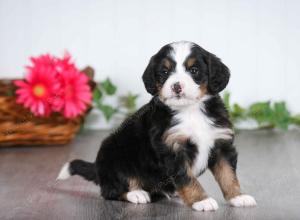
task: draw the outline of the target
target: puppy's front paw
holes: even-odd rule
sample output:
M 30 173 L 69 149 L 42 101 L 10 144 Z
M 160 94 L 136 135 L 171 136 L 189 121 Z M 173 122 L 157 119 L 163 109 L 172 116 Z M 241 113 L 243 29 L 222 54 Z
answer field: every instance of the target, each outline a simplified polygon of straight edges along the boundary
M 248 195 L 247 195 L 243 194 L 245 195 L 240 195 L 233 198 L 229 200 L 230 205 L 234 206 L 235 207 L 242 207 L 255 206 L 257 205 L 255 200 L 252 196 Z
M 150 198 L 149 193 L 143 190 L 133 190 L 135 191 L 131 191 L 126 194 L 126 197 L 128 201 L 136 204 L 141 203 L 149 203 L 151 201 Z
M 218 209 L 218 205 L 216 201 L 212 198 L 206 198 L 206 199 L 193 203 L 192 208 L 197 211 L 214 211 Z

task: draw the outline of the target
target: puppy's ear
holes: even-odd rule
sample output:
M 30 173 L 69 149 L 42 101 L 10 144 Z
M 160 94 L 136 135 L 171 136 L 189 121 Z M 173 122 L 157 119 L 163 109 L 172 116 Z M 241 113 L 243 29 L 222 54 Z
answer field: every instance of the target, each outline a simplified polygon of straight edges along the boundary
M 155 95 L 157 93 L 157 89 L 155 75 L 155 65 L 156 67 L 155 57 L 153 56 L 150 60 L 150 61 L 143 74 L 142 78 L 146 89 L 148 93 L 152 94 L 150 95 Z
M 207 54 L 206 60 L 208 67 L 208 91 L 212 94 L 216 94 L 220 92 L 225 88 L 229 81 L 230 76 L 230 72 L 227 66 L 221 62 L 221 60 L 213 54 L 209 53 Z

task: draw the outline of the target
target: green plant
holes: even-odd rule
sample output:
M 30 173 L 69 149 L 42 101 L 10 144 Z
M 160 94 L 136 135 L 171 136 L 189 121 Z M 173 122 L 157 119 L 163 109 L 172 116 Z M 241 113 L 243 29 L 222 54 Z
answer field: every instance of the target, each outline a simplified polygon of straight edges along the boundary
M 288 129 L 289 125 L 293 125 L 300 126 L 300 114 L 292 116 L 287 107 L 285 101 L 276 102 L 272 102 L 268 101 L 264 102 L 256 102 L 252 104 L 247 108 L 243 107 L 236 103 L 232 104 L 230 102 L 230 93 L 225 91 L 223 98 L 224 103 L 229 113 L 231 120 L 235 123 L 245 120 L 249 119 L 253 119 L 257 122 L 258 128 L 278 128 L 284 130 Z
M 105 98 L 108 96 L 112 96 L 116 95 L 117 87 L 113 84 L 109 78 L 106 79 L 98 83 L 97 84 L 93 92 L 93 101 L 94 107 L 98 108 L 103 114 L 106 120 L 109 121 L 115 114 L 119 113 L 127 115 L 132 114 L 136 109 L 136 100 L 139 96 L 129 93 L 125 95 L 118 97 L 118 104 L 115 106 L 105 103 Z
M 138 97 L 138 95 L 134 94 L 133 94 L 129 92 L 127 95 L 120 96 L 119 99 L 120 105 L 124 107 L 126 110 L 127 108 L 127 113 L 125 114 L 129 114 L 129 115 L 135 112 L 136 110 L 136 101 Z

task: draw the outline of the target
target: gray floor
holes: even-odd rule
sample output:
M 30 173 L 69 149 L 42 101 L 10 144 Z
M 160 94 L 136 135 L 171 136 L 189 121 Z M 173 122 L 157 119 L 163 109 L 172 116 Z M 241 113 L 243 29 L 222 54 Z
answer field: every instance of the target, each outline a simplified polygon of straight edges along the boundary
M 136 205 L 123 202 L 103 200 L 99 195 L 99 189 L 92 184 L 84 181 L 78 177 L 62 182 L 55 182 L 56 175 L 64 162 L 76 158 L 81 158 L 94 161 L 100 141 L 107 132 L 89 131 L 79 135 L 73 143 L 67 146 L 38 147 L 26 148 L 0 148 L 0 219 L 28 219 L 32 220 L 57 219 L 151 219 L 234 219 L 300 219 L 300 173 L 299 169 L 300 147 L 300 131 L 293 131 L 286 133 L 262 131 L 249 132 L 244 131 L 237 135 L 236 142 L 239 153 L 238 174 L 244 192 L 251 194 L 257 199 L 258 206 L 254 208 L 231 208 L 224 201 L 220 191 L 211 174 L 207 172 L 199 178 L 208 193 L 218 201 L 219 209 L 215 212 L 196 212 L 181 204 L 178 199 L 164 200 L 155 203 L 144 205 Z

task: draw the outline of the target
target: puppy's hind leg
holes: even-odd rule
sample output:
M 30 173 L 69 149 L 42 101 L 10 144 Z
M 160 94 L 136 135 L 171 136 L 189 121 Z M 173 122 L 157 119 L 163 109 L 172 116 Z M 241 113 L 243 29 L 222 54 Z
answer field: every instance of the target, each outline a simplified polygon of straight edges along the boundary
M 150 194 L 142 189 L 142 185 L 141 180 L 140 182 L 138 178 L 129 178 L 128 181 L 128 187 L 129 191 L 123 195 L 123 199 L 132 203 L 139 204 L 151 203 L 151 199 Z
M 135 190 L 127 192 L 124 196 L 124 199 L 132 203 L 139 204 L 148 203 L 152 202 L 151 201 L 149 193 L 141 189 L 137 190 Z

